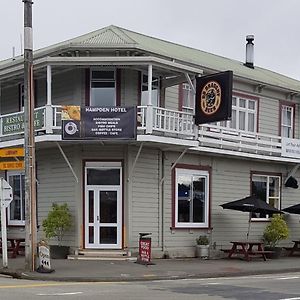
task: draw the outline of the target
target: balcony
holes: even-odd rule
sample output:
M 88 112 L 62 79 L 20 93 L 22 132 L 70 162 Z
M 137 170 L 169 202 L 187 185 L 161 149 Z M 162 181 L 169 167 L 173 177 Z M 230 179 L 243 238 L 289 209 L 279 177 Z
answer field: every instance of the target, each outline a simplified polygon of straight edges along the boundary
M 146 106 L 137 106 L 137 141 L 153 141 L 157 143 L 167 143 L 177 145 L 183 145 L 197 151 L 220 154 L 250 157 L 299 163 L 300 159 L 295 155 L 284 155 L 285 151 L 282 146 L 286 141 L 279 136 L 260 133 L 245 132 L 209 124 L 200 125 L 198 131 L 194 123 L 194 118 L 192 114 L 158 107 Z M 55 105 L 48 105 L 34 109 L 34 115 L 36 138 L 37 142 L 44 141 L 61 140 L 61 106 Z M 24 121 L 22 112 L 3 115 L 0 118 L 0 147 L 14 146 L 23 143 Z

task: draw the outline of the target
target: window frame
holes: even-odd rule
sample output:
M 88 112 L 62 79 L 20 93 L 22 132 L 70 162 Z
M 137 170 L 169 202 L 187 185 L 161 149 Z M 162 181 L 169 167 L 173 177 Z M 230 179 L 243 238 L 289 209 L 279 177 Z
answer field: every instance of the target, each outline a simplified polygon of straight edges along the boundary
M 118 99 L 117 101 L 117 69 L 115 68 L 109 68 L 105 69 L 98 67 L 93 67 L 89 69 L 89 93 L 88 106 L 93 106 L 91 105 L 92 97 L 92 86 L 93 82 L 112 82 L 112 80 L 108 78 L 104 79 L 93 79 L 93 72 L 96 71 L 103 71 L 114 72 L 114 81 L 113 79 L 114 85 L 114 101 L 113 105 L 110 106 L 117 106 Z M 101 105 L 99 106 L 103 106 L 105 105 Z
M 172 185 L 173 189 L 172 194 L 173 205 L 172 222 L 172 227 L 181 229 L 198 228 L 210 228 L 210 189 L 211 191 L 210 182 L 211 173 L 209 167 L 202 167 L 191 165 L 184 165 L 178 164 L 172 171 Z M 198 176 L 205 178 L 205 192 L 206 190 L 205 199 L 205 213 L 204 211 L 205 221 L 203 222 L 179 222 L 178 219 L 178 175 L 184 174 Z
M 185 82 L 179 85 L 179 110 L 185 112 L 191 113 L 194 114 L 195 110 L 195 98 L 196 96 L 194 92 L 189 83 Z M 185 96 L 186 94 L 187 96 L 187 97 Z
M 232 96 L 232 119 L 230 120 L 217 122 L 217 126 L 224 127 L 222 128 L 227 128 L 230 130 L 234 130 L 239 132 L 243 132 L 251 134 L 259 132 L 258 131 L 259 109 L 259 98 L 254 96 L 238 93 L 234 92 Z M 240 129 L 240 119 L 239 117 L 241 113 L 245 113 L 245 129 Z M 249 129 L 249 116 L 250 114 L 254 114 L 253 129 L 253 131 Z M 241 100 L 246 100 L 245 107 L 241 107 L 240 104 Z M 249 104 L 250 102 L 254 102 L 254 109 L 250 109 Z M 235 126 L 233 126 L 233 118 L 235 112 Z M 234 104 L 234 97 L 236 100 L 236 104 Z
M 295 103 L 283 102 L 281 102 L 280 105 L 280 116 L 279 131 L 279 135 L 282 137 L 290 138 L 294 138 L 295 130 Z M 283 135 L 283 126 L 285 126 L 286 127 L 290 125 L 284 125 L 283 122 L 283 108 L 289 108 L 292 110 L 291 117 L 291 122 L 290 126 L 291 130 L 291 136 L 288 137 Z
M 250 182 L 250 187 L 251 195 L 254 195 L 253 190 L 252 184 L 253 180 L 253 177 L 257 176 L 261 177 L 265 177 L 267 180 L 266 202 L 269 204 L 271 198 L 274 199 L 278 198 L 277 199 L 278 203 L 278 207 L 274 207 L 280 210 L 281 208 L 281 203 L 282 183 L 282 175 L 278 173 L 259 172 L 253 171 L 252 173 L 251 171 Z M 270 178 L 275 178 L 279 179 L 278 196 L 276 196 L 270 197 L 269 186 Z M 270 217 L 267 213 L 267 217 L 263 218 L 259 217 L 251 217 L 251 221 L 269 221 L 270 219 Z
M 22 220 L 11 219 L 10 211 L 11 209 L 10 207 L 14 200 L 14 198 L 8 207 L 7 210 L 8 214 L 7 215 L 7 224 L 10 226 L 25 226 L 25 185 L 25 177 L 24 180 L 24 184 L 22 187 L 23 190 L 24 188 L 24 199 L 21 199 L 21 206 L 23 202 L 24 218 L 24 220 L 20 219 Z M 6 177 L 7 179 L 8 184 L 10 180 L 8 179 L 12 176 L 16 176 L 17 175 L 23 177 L 21 176 L 25 176 L 25 172 L 23 171 L 7 171 Z M 20 213 L 20 214 L 22 219 L 22 214 L 23 213 Z M 21 208 L 20 207 L 21 211 L 22 212 L 22 206 Z M 13 190 L 14 192 L 14 188 L 12 185 Z M 22 192 L 21 193 L 22 195 Z

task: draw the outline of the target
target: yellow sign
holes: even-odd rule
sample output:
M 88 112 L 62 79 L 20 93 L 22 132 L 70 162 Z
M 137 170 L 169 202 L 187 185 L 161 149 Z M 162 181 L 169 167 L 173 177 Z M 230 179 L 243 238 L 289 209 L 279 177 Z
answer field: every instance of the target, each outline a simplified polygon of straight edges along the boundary
M 24 169 L 25 163 L 24 165 L 24 161 L 15 161 L 11 162 L 0 162 L 0 170 L 15 170 Z
M 0 157 L 23 157 L 24 155 L 24 148 L 2 148 L 4 149 L 0 149 Z

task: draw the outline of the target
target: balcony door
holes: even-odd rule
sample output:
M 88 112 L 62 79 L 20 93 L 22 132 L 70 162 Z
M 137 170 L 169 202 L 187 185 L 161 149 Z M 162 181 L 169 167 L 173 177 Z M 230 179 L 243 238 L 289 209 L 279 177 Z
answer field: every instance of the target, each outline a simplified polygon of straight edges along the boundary
M 121 180 L 122 176 L 122 172 L 121 163 L 97 162 L 87 162 L 85 168 L 85 248 L 98 249 L 120 249 L 122 246 L 122 184 Z

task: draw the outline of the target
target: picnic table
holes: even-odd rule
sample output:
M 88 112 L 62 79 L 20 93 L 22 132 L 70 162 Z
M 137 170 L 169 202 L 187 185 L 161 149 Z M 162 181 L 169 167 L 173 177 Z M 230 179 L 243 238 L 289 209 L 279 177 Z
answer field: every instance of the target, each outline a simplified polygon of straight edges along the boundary
M 273 253 L 272 251 L 268 251 L 264 250 L 264 243 L 261 241 L 231 241 L 232 245 L 232 249 L 222 249 L 223 252 L 228 253 L 228 258 L 232 258 L 233 255 L 242 255 L 242 256 L 246 261 L 250 261 L 252 256 L 253 257 L 262 257 L 266 262 L 266 254 Z
M 294 243 L 293 247 L 283 247 L 288 251 L 289 251 L 288 257 L 289 256 L 293 256 L 295 252 L 299 252 L 300 250 L 300 240 L 293 240 L 292 242 Z
M 11 258 L 16 258 L 18 254 L 19 256 L 21 251 L 22 250 L 24 249 L 24 245 L 21 244 L 25 242 L 25 238 L 7 238 L 7 252 L 10 253 L 11 253 Z M 0 239 L 0 250 L 2 254 L 2 239 Z

